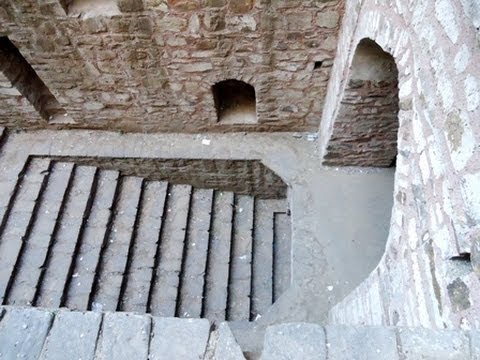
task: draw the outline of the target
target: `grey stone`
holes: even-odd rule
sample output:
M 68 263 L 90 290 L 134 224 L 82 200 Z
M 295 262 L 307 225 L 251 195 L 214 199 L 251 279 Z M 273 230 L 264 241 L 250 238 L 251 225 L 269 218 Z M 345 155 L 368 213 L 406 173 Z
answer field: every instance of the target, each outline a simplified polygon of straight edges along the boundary
M 7 308 L 6 313 L 0 322 L 0 359 L 16 359 L 18 358 L 35 360 L 39 357 L 53 318 L 53 314 L 49 312 L 42 310 L 27 308 Z
M 327 353 L 324 329 L 320 325 L 301 323 L 286 324 L 278 325 L 268 327 L 265 336 L 264 349 L 260 360 L 323 360 L 327 358 Z
M 108 360 L 113 359 L 117 360 L 148 359 L 148 347 L 151 329 L 151 318 L 148 316 L 143 316 L 124 313 L 107 313 L 104 317 L 101 331 L 101 335 L 98 341 L 95 359 L 102 360 Z
M 155 317 L 153 320 L 153 327 L 150 345 L 150 351 L 149 360 L 173 359 L 192 360 L 203 359 L 206 349 L 210 332 L 210 324 L 208 320 L 202 319 L 191 319 L 161 318 Z
M 232 333 L 227 323 L 221 323 L 218 328 L 217 333 L 218 337 L 214 353 L 214 360 L 244 360 L 245 358 L 240 347 Z
M 55 317 L 53 325 L 47 338 L 41 354 L 40 359 L 47 360 L 80 359 L 84 360 L 93 359 L 102 316 L 101 314 L 92 312 L 83 313 L 79 312 L 60 311 Z
M 398 359 L 396 336 L 394 329 L 383 327 L 366 327 L 344 326 L 325 326 L 329 360 L 339 360 L 346 359 L 365 360 L 374 359 L 379 360 L 383 359 L 388 360 L 393 360 Z
M 209 256 L 206 283 L 205 316 L 209 319 L 220 322 L 226 320 L 226 314 L 228 294 L 229 268 L 229 264 L 232 229 L 233 204 L 234 194 L 231 192 L 224 192 L 216 191 L 214 197 L 214 217 L 212 223 Z
M 468 335 L 464 332 L 451 330 L 438 330 L 418 328 L 412 329 L 400 328 L 396 331 L 398 332 L 400 358 L 405 360 L 416 359 L 443 360 L 462 360 L 470 358 L 469 341 Z

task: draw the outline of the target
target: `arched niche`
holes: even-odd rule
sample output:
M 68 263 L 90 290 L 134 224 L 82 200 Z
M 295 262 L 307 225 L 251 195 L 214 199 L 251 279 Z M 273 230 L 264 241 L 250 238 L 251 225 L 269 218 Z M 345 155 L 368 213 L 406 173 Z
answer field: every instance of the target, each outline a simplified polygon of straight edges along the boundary
M 212 89 L 218 122 L 224 124 L 253 124 L 257 123 L 256 104 L 256 96 L 254 87 L 251 85 L 239 80 L 229 79 L 218 83 L 213 86 Z
M 337 166 L 353 166 L 386 167 L 394 166 L 397 152 L 398 115 L 399 107 L 398 70 L 394 58 L 371 39 L 366 38 L 360 41 L 356 49 L 349 73 L 348 79 L 338 113 L 323 161 L 324 165 Z

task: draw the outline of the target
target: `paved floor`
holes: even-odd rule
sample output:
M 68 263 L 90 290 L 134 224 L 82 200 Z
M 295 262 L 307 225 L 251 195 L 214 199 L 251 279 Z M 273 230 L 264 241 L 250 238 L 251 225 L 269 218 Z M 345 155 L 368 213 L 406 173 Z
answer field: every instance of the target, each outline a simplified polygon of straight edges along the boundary
M 26 160 L 30 155 L 51 156 L 94 156 L 117 157 L 216 159 L 258 159 L 275 172 L 289 185 L 289 202 L 292 219 L 292 244 L 291 255 L 292 285 L 257 323 L 264 325 L 281 321 L 322 321 L 329 308 L 339 301 L 362 281 L 375 267 L 383 254 L 387 238 L 393 195 L 393 169 L 371 171 L 326 169 L 321 166 L 317 152 L 317 143 L 304 134 L 246 134 L 190 135 L 165 134 L 161 135 L 121 134 L 104 132 L 72 131 L 64 132 L 41 131 L 37 132 L 11 134 L 2 150 L 0 160 L 0 185 L 3 190 L 0 194 L 0 219 L 8 207 L 8 202 Z

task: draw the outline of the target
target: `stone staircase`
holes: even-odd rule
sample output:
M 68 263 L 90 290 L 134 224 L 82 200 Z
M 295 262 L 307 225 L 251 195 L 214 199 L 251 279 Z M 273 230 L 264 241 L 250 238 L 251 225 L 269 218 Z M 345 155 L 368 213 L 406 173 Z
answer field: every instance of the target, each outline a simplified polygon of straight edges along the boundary
M 263 199 L 253 196 L 160 181 L 125 175 L 118 171 L 43 158 L 31 157 L 20 175 L 0 225 L 0 301 L 3 305 L 40 307 L 52 309 L 64 307 L 76 310 L 116 311 L 142 313 L 163 317 L 206 318 L 215 323 L 226 321 L 250 321 L 266 311 L 290 285 L 290 220 L 285 199 Z

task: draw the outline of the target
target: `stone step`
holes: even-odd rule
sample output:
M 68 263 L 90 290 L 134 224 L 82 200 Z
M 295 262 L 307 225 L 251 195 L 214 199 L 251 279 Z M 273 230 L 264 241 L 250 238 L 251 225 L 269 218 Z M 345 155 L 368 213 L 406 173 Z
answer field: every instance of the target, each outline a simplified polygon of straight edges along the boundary
M 274 215 L 274 227 L 273 272 L 272 276 L 273 280 L 273 301 L 275 302 L 290 286 L 291 279 L 290 275 L 291 259 L 291 222 L 289 214 L 285 212 L 276 212 Z
M 7 292 L 4 301 L 5 304 L 16 305 L 29 305 L 33 302 L 38 282 L 41 275 L 42 269 L 46 261 L 49 247 L 55 230 L 56 222 L 69 189 L 71 182 L 74 164 L 68 163 L 57 163 L 52 167 L 52 171 L 46 188 L 44 194 L 44 200 L 41 202 L 29 236 L 25 238 L 24 247 L 9 281 L 10 286 L 7 287 Z
M 188 219 L 190 202 L 192 190 L 191 186 L 185 185 L 174 185 L 169 188 L 164 223 L 163 221 L 159 247 L 159 252 L 156 256 L 157 260 L 152 281 L 152 287 L 150 291 L 149 305 L 149 309 L 152 314 L 156 316 L 160 316 L 171 317 L 175 316 L 178 298 L 178 292 L 185 242 L 185 238 Z
M 186 244 L 181 281 L 177 316 L 184 317 L 199 318 L 202 314 L 202 310 L 204 283 L 207 261 L 213 200 L 213 190 L 195 189 L 192 195 L 191 211 L 189 221 L 186 240 Z
M 65 310 L 53 311 L 33 308 L 11 307 L 1 307 L 0 312 L 0 358 L 5 359 L 42 359 L 46 360 L 77 359 L 87 360 L 92 359 L 153 359 L 204 359 L 210 334 L 210 323 L 205 319 L 191 319 L 163 318 L 127 313 L 77 312 Z
M 240 195 L 235 197 L 233 225 L 232 243 L 230 265 L 230 272 L 229 293 L 227 319 L 231 321 L 249 320 L 250 316 L 250 302 L 251 284 L 252 262 L 253 227 L 254 217 L 254 199 L 250 196 Z
M 77 244 L 79 240 L 84 223 L 84 219 L 87 215 L 90 209 L 91 195 L 96 176 L 96 168 L 80 166 L 75 168 L 72 183 L 66 198 L 65 206 L 63 208 L 57 221 L 56 230 L 52 237 L 41 272 L 32 305 L 49 308 L 56 308 L 61 306 L 64 300 L 65 286 L 71 275 L 72 268 L 76 253 Z
M 306 323 L 278 324 L 267 328 L 261 357 L 262 360 L 279 359 L 319 359 L 339 360 L 354 359 L 398 360 L 403 359 L 477 359 L 480 355 L 480 332 L 476 331 L 469 332 L 458 330 L 440 330 L 420 328 L 340 326 L 324 326 Z
M 147 309 L 148 296 L 152 280 L 153 270 L 155 263 L 155 255 L 159 240 L 160 230 L 162 226 L 163 216 L 168 187 L 168 183 L 164 182 L 147 182 L 143 194 L 138 224 L 136 230 L 133 247 L 133 252 L 131 256 L 131 261 L 126 272 L 126 281 L 123 296 L 121 297 L 120 310 L 124 311 L 146 313 Z
M 231 246 L 232 226 L 234 198 L 234 194 L 231 192 L 216 191 L 214 195 L 213 215 L 209 248 L 205 289 L 204 310 L 203 316 L 215 322 L 220 322 L 226 320 L 226 315 L 228 296 L 229 274 L 229 267 Z
M 286 206 L 284 201 L 257 199 L 255 201 L 255 219 L 253 237 L 254 244 L 252 254 L 253 258 L 252 275 L 251 314 L 251 321 L 264 313 L 274 302 L 274 283 L 273 279 L 274 273 L 274 237 L 274 225 L 275 213 L 282 212 L 286 212 Z
M 115 171 L 100 171 L 95 197 L 87 220 L 83 231 L 81 244 L 74 265 L 74 269 L 69 284 L 65 302 L 65 306 L 70 309 L 85 310 L 89 308 L 90 301 L 95 275 L 99 266 L 101 251 L 108 238 L 110 225 L 112 218 L 112 211 L 118 186 L 119 173 Z
M 116 311 L 120 300 L 122 283 L 130 252 L 133 235 L 142 193 L 143 179 L 136 177 L 123 177 L 121 181 L 119 196 L 113 211 L 113 218 L 111 227 L 109 231 L 108 237 L 100 257 L 100 265 L 96 275 L 93 287 L 93 295 L 91 307 L 109 311 Z
M 40 206 L 38 201 L 41 197 L 44 189 L 47 183 L 52 164 L 48 159 L 34 159 L 27 166 L 26 172 L 23 177 L 19 179 L 16 190 L 10 202 L 9 208 L 6 212 L 0 228 L 0 299 L 3 304 L 5 297 L 7 288 L 24 243 L 23 239 L 27 237 L 34 219 L 35 208 Z

